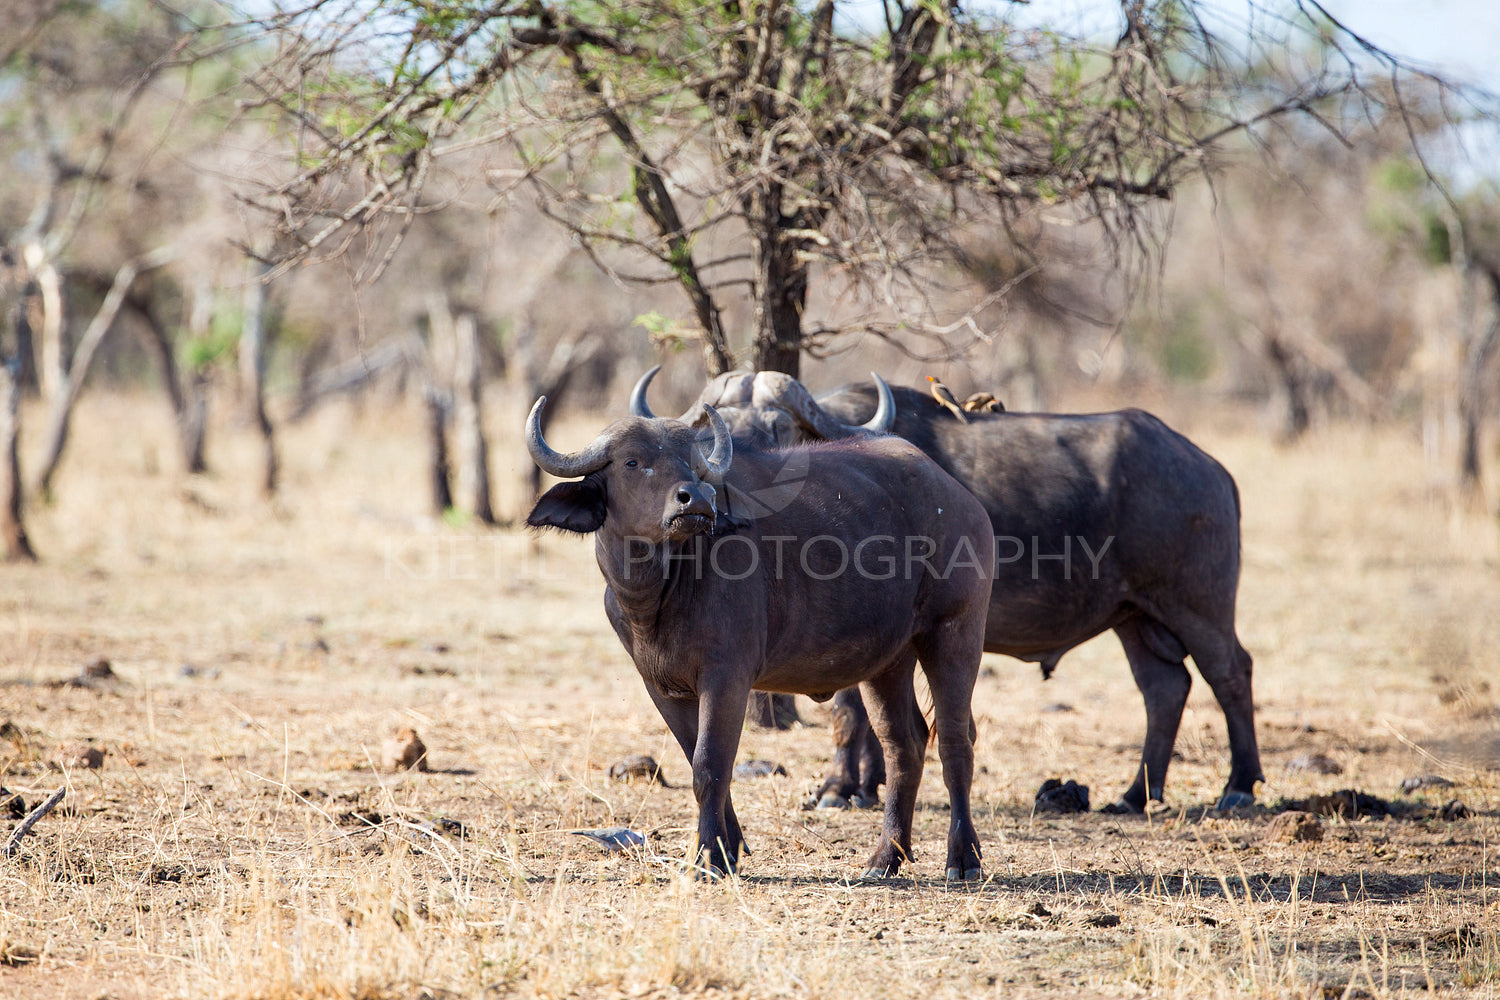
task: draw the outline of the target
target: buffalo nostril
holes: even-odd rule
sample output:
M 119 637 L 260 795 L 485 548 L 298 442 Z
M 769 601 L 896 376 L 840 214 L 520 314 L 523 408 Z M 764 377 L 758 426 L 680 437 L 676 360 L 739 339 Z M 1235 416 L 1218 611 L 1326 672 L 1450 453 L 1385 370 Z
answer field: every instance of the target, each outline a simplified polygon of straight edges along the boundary
M 679 503 L 683 505 L 689 504 L 693 498 L 691 493 L 685 489 L 679 489 L 676 494 L 676 498 Z

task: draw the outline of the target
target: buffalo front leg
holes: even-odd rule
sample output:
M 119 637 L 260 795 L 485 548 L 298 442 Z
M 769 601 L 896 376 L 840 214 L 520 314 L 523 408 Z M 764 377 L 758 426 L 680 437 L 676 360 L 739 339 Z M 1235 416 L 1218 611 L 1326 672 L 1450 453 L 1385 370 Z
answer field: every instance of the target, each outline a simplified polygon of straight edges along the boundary
M 903 862 L 912 858 L 911 838 L 915 803 L 923 768 L 928 728 L 917 706 L 913 682 L 915 652 L 908 647 L 881 673 L 864 683 L 871 722 L 884 750 L 887 772 L 887 794 L 879 844 L 867 864 L 863 878 L 894 877 Z
M 869 716 L 858 688 L 851 687 L 837 691 L 832 702 L 834 751 L 827 775 L 813 797 L 818 806 L 843 806 L 850 802 L 858 808 L 870 808 L 879 804 L 879 786 L 885 783 L 885 767 L 882 749 L 869 720 Z
M 728 727 L 728 747 L 724 746 L 724 706 L 711 707 L 711 698 L 674 698 L 661 693 L 648 684 L 648 690 L 661 715 L 681 747 L 692 769 L 694 791 L 699 810 L 699 827 L 689 858 L 689 865 L 712 877 L 735 872 L 740 852 L 748 853 L 729 792 L 733 761 L 744 716 L 745 700 L 740 700 L 734 725 Z M 720 733 L 715 737 L 715 725 Z

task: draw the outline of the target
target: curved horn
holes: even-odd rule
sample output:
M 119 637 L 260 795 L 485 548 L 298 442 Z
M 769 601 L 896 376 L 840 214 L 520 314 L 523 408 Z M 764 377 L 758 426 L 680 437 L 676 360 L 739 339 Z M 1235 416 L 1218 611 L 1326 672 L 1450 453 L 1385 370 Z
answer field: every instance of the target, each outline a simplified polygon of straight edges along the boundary
M 708 382 L 696 401 L 677 419 L 695 428 L 704 427 L 706 419 L 700 404 L 706 403 L 717 408 L 742 408 L 750 405 L 754 379 L 760 377 L 744 370 L 735 370 L 718 375 Z
M 706 414 L 713 429 L 714 445 L 712 453 L 705 457 L 695 446 L 693 450 L 693 462 L 694 472 L 703 480 L 713 485 L 721 484 L 731 465 L 733 454 L 733 445 L 730 433 L 723 419 L 714 408 L 706 404 L 702 404 L 702 409 Z
M 588 475 L 601 469 L 608 461 L 608 438 L 602 435 L 581 451 L 570 455 L 557 452 L 546 444 L 541 425 L 541 414 L 546 400 L 546 396 L 540 396 L 531 410 L 526 423 L 526 444 L 531 457 L 542 470 L 558 478 L 575 478 Z
M 647 401 L 647 393 L 650 383 L 663 366 L 658 364 L 649 369 L 637 382 L 630 396 L 629 410 L 632 415 L 650 419 L 656 419 L 656 415 L 652 412 Z
M 877 374 L 871 371 L 871 375 L 876 385 L 878 400 L 877 408 L 872 418 L 861 426 L 865 430 L 880 434 L 890 433 L 895 417 L 895 404 L 889 385 Z
M 825 440 L 836 440 L 869 432 L 884 433 L 888 431 L 895 414 L 895 405 L 888 386 L 876 375 L 878 403 L 874 417 L 864 425 L 846 424 L 820 406 L 804 386 L 792 377 L 781 373 L 763 372 L 757 375 L 757 390 L 755 403 L 758 407 L 773 404 L 779 405 L 792 415 L 811 436 Z

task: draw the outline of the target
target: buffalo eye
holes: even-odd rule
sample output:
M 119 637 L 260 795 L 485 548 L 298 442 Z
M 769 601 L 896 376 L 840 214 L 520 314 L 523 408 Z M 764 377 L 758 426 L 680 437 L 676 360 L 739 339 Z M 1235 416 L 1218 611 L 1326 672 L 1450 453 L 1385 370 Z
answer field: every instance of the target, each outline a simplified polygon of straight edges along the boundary
M 625 466 L 628 468 L 636 468 L 639 464 L 637 460 L 631 459 L 626 461 Z

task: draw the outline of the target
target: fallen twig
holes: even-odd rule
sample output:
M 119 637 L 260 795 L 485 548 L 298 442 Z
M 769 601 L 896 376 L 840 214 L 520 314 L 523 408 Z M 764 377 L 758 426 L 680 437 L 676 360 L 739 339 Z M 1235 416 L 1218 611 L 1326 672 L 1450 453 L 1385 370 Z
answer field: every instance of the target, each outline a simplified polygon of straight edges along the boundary
M 67 786 L 60 786 L 48 798 L 35 808 L 17 825 L 4 849 L 4 857 L 11 858 L 17 853 L 22 839 L 36 823 L 56 807 L 64 797 Z

